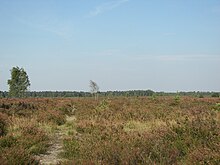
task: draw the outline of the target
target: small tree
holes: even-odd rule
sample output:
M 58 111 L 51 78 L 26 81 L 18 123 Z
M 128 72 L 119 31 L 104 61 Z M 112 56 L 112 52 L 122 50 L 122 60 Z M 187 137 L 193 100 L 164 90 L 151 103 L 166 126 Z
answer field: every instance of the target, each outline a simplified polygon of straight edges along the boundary
M 9 90 L 9 95 L 13 97 L 24 97 L 24 95 L 30 85 L 30 82 L 28 76 L 26 72 L 23 68 L 15 67 L 13 67 L 11 71 L 11 79 L 8 80 Z
M 95 81 L 90 80 L 90 91 L 92 95 L 94 95 L 96 101 L 98 99 L 99 85 L 98 87 L 97 83 L 93 82 Z

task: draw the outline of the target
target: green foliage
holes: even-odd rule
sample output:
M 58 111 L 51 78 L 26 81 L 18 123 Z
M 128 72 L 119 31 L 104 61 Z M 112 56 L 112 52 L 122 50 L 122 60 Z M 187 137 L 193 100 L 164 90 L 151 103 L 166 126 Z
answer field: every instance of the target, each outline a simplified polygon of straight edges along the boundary
M 198 96 L 199 98 L 203 98 L 205 97 L 201 94 L 199 94 Z
M 17 140 L 14 136 L 10 135 L 6 135 L 8 136 L 4 136 L 0 138 L 0 147 L 1 149 L 5 148 L 9 148 L 15 145 L 16 145 L 17 141 Z
M 109 108 L 109 104 L 107 100 L 103 99 L 105 100 L 102 100 L 96 108 L 96 111 L 99 112 L 106 110 Z
M 64 139 L 63 143 L 64 147 L 64 152 L 60 154 L 65 158 L 71 159 L 79 157 L 79 147 L 80 147 L 76 139 L 71 139 L 73 138 L 67 139 L 69 138 L 65 139 Z
M 177 94 L 174 98 L 175 102 L 179 102 L 180 100 L 180 96 L 178 95 Z
M 211 96 L 214 97 L 219 97 L 219 93 L 215 92 L 214 94 L 213 92 Z
M 80 98 L 78 97 L 90 97 L 92 96 L 91 92 L 85 92 L 79 91 L 81 92 L 75 91 L 37 91 L 39 92 L 33 91 L 26 91 L 25 94 L 26 97 L 35 97 L 39 98 L 52 97 L 61 97 L 65 98 L 74 97 Z M 125 97 L 142 96 L 150 96 L 155 95 L 159 97 L 164 96 L 174 96 L 177 94 L 175 93 L 156 92 L 155 92 L 151 90 L 132 90 L 128 91 L 114 91 L 98 92 L 100 98 L 101 97 L 115 97 L 122 96 L 120 97 L 127 96 Z M 212 92 L 197 92 L 193 91 L 195 92 L 178 92 L 178 95 L 181 96 L 202 97 L 212 97 L 210 96 L 214 93 Z M 9 93 L 5 91 L 1 91 L 0 94 L 0 98 L 4 98 L 9 96 Z
M 180 100 L 181 100 L 179 95 L 175 95 L 173 99 L 173 102 L 169 105 L 174 106 L 176 106 L 180 104 Z
M 220 112 L 220 103 L 216 103 L 213 108 L 214 110 Z
M 0 98 L 5 98 L 7 94 L 7 92 L 0 91 Z
M 157 99 L 157 95 L 155 93 L 150 96 L 151 99 L 156 101 Z
M 8 80 L 9 90 L 9 95 L 12 97 L 24 97 L 24 95 L 30 85 L 30 82 L 28 76 L 26 72 L 23 68 L 15 67 L 13 67 L 11 71 L 11 78 L 12 79 Z
M 6 115 L 2 113 L 0 113 L 0 136 L 2 136 L 6 134 L 7 132 L 7 115 Z

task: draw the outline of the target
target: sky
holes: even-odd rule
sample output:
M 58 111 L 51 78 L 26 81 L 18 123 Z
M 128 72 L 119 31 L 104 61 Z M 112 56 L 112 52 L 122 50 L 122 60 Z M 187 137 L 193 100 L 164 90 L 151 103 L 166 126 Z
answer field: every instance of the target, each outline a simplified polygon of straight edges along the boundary
M 8 91 L 7 81 L 10 77 L 10 70 L 15 66 L 23 67 L 26 71 L 29 77 L 31 84 L 30 90 L 33 91 L 89 91 L 89 81 L 93 79 L 99 86 L 101 91 L 116 90 L 132 90 L 139 89 L 143 90 L 150 89 L 156 91 L 174 92 L 179 91 L 220 91 L 220 0 L 0 0 L 0 91 Z

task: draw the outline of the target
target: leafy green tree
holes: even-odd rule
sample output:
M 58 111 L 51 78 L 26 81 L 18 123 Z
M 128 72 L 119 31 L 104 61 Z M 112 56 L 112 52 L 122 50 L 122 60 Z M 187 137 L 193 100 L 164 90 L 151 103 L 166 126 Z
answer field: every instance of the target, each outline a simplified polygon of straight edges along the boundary
M 28 76 L 26 72 L 23 68 L 15 67 L 13 67 L 11 71 L 11 79 L 8 80 L 9 90 L 9 95 L 12 97 L 24 97 L 25 92 L 27 91 L 29 86 L 30 86 L 30 82 Z

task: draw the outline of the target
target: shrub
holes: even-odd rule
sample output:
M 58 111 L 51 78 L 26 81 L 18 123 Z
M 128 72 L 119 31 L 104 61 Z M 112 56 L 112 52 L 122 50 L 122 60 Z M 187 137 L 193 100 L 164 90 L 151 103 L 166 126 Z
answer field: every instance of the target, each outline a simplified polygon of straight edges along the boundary
M 204 98 L 205 97 L 201 94 L 200 93 L 198 97 L 200 98 Z
M 65 152 L 61 153 L 61 155 L 65 158 L 71 159 L 79 157 L 79 145 L 77 141 L 75 140 L 77 139 L 71 138 L 68 138 L 64 139 L 63 143 Z
M 174 97 L 174 101 L 177 103 L 181 102 L 180 101 L 180 97 L 181 96 L 177 95 Z
M 49 138 L 47 134 L 40 128 L 39 129 L 39 125 L 36 121 L 36 119 L 32 118 L 31 119 L 22 117 L 16 117 L 14 116 L 10 118 L 10 122 L 8 132 L 8 134 L 0 139 L 0 147 L 2 151 L 2 155 L 0 152 L 0 156 L 8 157 L 6 159 L 7 162 L 17 161 L 16 157 L 17 151 L 13 152 L 9 150 L 17 150 L 16 147 L 20 148 L 21 150 L 25 150 L 24 154 L 19 155 L 17 156 L 21 158 L 19 159 L 24 159 L 24 162 L 27 162 L 32 161 L 32 156 L 38 154 L 44 153 L 49 145 L 48 146 L 49 140 Z M 27 164 L 29 163 L 25 163 L 23 164 Z M 21 157 L 24 156 L 23 158 Z
M 64 124 L 66 121 L 66 117 L 61 111 L 57 110 L 49 110 L 45 111 L 43 110 L 38 113 L 38 117 L 37 117 L 38 122 L 51 122 L 55 124 L 60 125 Z
M 74 114 L 76 110 L 76 108 L 73 103 L 68 103 L 70 104 L 66 104 L 58 108 L 58 110 L 62 112 L 63 114 L 68 115 L 69 115 L 69 116 Z
M 19 143 L 19 140 L 11 135 L 5 135 L 7 136 L 0 137 L 0 160 L 1 164 L 10 164 L 14 165 L 21 164 L 35 164 L 37 163 L 33 158 L 31 154 L 24 146 Z
M 6 115 L 2 113 L 0 113 L 0 136 L 2 136 L 6 134 L 7 132 L 7 117 L 8 119 L 7 115 Z
M 213 105 L 213 110 L 219 112 L 220 112 L 220 103 L 215 103 L 217 104 Z
M 18 165 L 19 163 L 19 165 L 34 164 L 38 164 L 38 163 L 33 157 L 26 149 L 19 145 L 15 145 L 15 146 L 9 148 L 5 148 L 2 152 L 2 155 L 0 155 L 0 159 L 2 156 L 2 161 L 6 164 L 14 165 Z
M 35 99 L 36 102 L 30 101 L 31 105 L 35 106 L 33 113 L 28 113 L 28 109 L 24 117 L 17 115 L 18 111 L 14 111 L 16 116 L 9 117 L 10 121 L 8 127 L 6 124 L 7 133 L 0 137 L 0 160 L 1 164 L 33 164 L 38 163 L 33 160 L 32 156 L 40 154 L 45 152 L 48 146 L 51 129 L 56 127 L 60 130 L 64 131 L 62 135 L 64 152 L 61 155 L 65 158 L 71 160 L 67 163 L 74 164 L 218 164 L 219 160 L 220 133 L 219 114 L 219 104 L 217 99 L 207 97 L 203 99 L 182 96 L 180 101 L 178 97 L 157 97 L 156 101 L 149 97 L 115 97 L 99 101 L 90 98 L 58 99 Z M 0 99 L 0 104 L 2 112 L 6 113 L 13 110 L 13 104 L 18 104 L 26 101 L 9 99 L 6 104 Z M 65 114 L 74 114 L 70 111 L 76 107 L 78 109 L 74 113 L 76 120 L 67 120 L 67 123 L 58 127 L 56 126 L 65 122 Z M 41 129 L 50 131 L 45 132 Z M 22 105 L 24 109 L 26 105 Z
M 204 119 L 198 116 L 198 117 L 192 120 L 193 121 L 187 120 L 183 121 L 179 123 L 179 124 L 172 127 L 172 132 L 171 132 L 162 138 L 161 144 L 156 144 L 156 145 L 158 149 L 154 154 L 155 157 L 157 161 L 162 162 L 162 164 L 175 164 L 179 161 L 187 161 L 192 162 L 194 161 L 188 159 L 192 159 L 190 156 L 192 151 L 193 153 L 196 148 L 198 148 L 202 147 L 206 150 L 210 150 L 210 155 L 214 155 L 218 154 L 219 136 L 219 123 L 212 118 L 213 117 L 208 117 Z M 217 159 L 211 159 L 213 158 L 202 157 L 204 158 L 200 158 L 200 162 L 204 165 L 207 161 L 207 159 L 209 159 L 208 162 L 212 164 L 213 163 L 217 161 Z M 187 163 L 185 164 L 189 164 L 191 163 Z
M 104 100 L 106 99 L 102 100 L 96 108 L 96 111 L 99 112 L 104 111 L 108 109 L 109 109 L 109 104 L 108 100 Z
M 219 93 L 215 92 L 216 93 L 212 93 L 211 97 L 219 97 Z
M 181 96 L 177 95 L 173 98 L 173 102 L 170 103 L 171 106 L 175 106 L 180 104 L 180 97 Z
M 152 100 L 156 100 L 157 99 L 157 95 L 155 93 L 151 95 L 150 98 Z
M 7 136 L 0 137 L 0 147 L 1 149 L 5 148 L 9 148 L 15 145 L 16 145 L 17 141 L 17 139 L 11 135 L 5 135 Z

